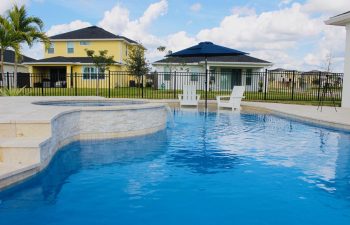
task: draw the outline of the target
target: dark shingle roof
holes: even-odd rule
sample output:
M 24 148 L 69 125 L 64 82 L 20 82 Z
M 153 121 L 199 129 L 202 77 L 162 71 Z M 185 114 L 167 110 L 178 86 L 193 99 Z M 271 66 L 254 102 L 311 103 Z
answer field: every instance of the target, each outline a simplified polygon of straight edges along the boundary
M 92 26 L 88 27 L 72 31 L 69 32 L 56 35 L 49 37 L 53 40 L 58 39 L 87 39 L 85 40 L 94 39 L 123 39 L 131 43 L 137 44 L 137 42 L 128 38 L 124 37 L 125 36 L 116 35 L 96 26 Z
M 41 59 L 39 60 L 35 60 L 28 63 L 39 63 L 37 64 L 44 63 L 93 63 L 92 59 L 89 57 L 70 57 L 56 56 L 58 57 L 53 57 Z M 113 62 L 117 63 L 116 61 Z
M 266 61 L 256 58 L 246 55 L 237 55 L 235 56 L 220 56 L 208 57 L 208 62 L 223 62 L 228 63 L 226 62 L 245 63 L 271 63 L 267 61 Z M 155 63 L 196 63 L 204 61 L 206 59 L 203 57 L 186 57 L 182 58 L 178 57 L 170 57 L 154 62 Z
M 15 52 L 12 50 L 5 50 L 4 55 L 4 62 L 9 63 L 14 63 L 15 59 Z M 22 55 L 22 61 L 21 59 L 20 63 L 25 62 L 31 62 L 36 61 L 35 59 L 28 57 L 24 55 Z M 0 54 L 0 58 L 1 60 L 1 56 Z

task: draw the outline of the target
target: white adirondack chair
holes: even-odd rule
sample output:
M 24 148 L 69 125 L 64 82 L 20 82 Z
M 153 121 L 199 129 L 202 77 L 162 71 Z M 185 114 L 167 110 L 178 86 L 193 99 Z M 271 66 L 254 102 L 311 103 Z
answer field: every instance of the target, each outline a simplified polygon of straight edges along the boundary
M 216 96 L 218 109 L 223 108 L 232 108 L 233 112 L 235 110 L 240 110 L 240 106 L 242 98 L 245 98 L 245 96 L 243 96 L 245 90 L 245 86 L 234 86 L 234 87 L 230 96 Z M 224 98 L 229 98 L 229 100 L 221 100 Z
M 198 108 L 198 104 L 200 99 L 200 95 L 197 95 L 196 92 L 196 86 L 194 85 L 184 85 L 183 88 L 183 94 L 179 94 L 180 107 L 181 106 L 197 106 Z

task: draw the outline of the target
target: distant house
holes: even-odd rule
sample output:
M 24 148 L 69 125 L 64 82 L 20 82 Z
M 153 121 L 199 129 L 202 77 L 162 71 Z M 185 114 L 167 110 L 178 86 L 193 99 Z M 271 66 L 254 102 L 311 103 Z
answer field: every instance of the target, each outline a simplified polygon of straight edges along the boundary
M 132 46 L 140 45 L 137 42 L 123 36 L 116 35 L 96 26 L 88 27 L 56 35 L 50 37 L 51 46 L 45 50 L 44 58 L 25 63 L 29 67 L 29 71 L 35 75 L 32 79 L 31 83 L 35 86 L 54 87 L 73 87 L 75 79 L 73 77 L 76 73 L 78 77 L 76 81 L 78 87 L 96 87 L 97 75 L 100 71 L 95 67 L 91 58 L 87 57 L 85 49 L 94 50 L 96 53 L 101 50 L 108 50 L 108 55 L 114 57 L 114 65 L 110 66 L 110 71 L 126 71 L 125 61 Z M 110 84 L 114 86 L 119 85 L 128 85 L 128 79 L 123 79 L 124 84 L 117 84 L 116 76 L 112 76 Z M 100 75 L 99 80 L 106 80 L 104 75 Z M 102 82 L 100 82 L 100 85 L 106 85 Z
M 342 26 L 346 28 L 346 37 L 345 52 L 344 73 L 343 83 L 342 96 L 342 101 L 341 105 L 346 108 L 350 108 L 350 11 L 347 11 L 347 12 L 340 14 L 330 18 L 326 21 L 325 22 L 327 25 Z
M 245 54 L 233 56 L 222 56 L 208 57 L 209 85 L 209 89 L 218 90 L 231 90 L 236 85 L 245 85 L 247 90 L 256 88 L 263 77 L 259 76 L 254 76 L 254 72 L 261 72 L 272 65 L 272 63 L 267 61 L 249 56 Z M 162 87 L 168 89 L 172 89 L 174 81 L 179 84 L 186 82 L 197 85 L 197 89 L 204 89 L 204 82 L 205 76 L 202 75 L 205 73 L 205 57 L 189 57 L 183 58 L 173 57 L 169 57 L 152 63 L 152 64 L 155 69 L 160 75 L 158 81 L 158 88 Z M 183 76 L 177 76 L 175 79 L 174 76 L 167 75 L 168 72 L 175 72 L 191 74 L 185 82 Z
M 7 74 L 4 78 L 6 79 L 2 82 L 2 76 L 0 76 L 0 86 L 7 86 L 7 84 L 13 84 L 12 78 L 13 80 L 13 74 L 15 70 L 14 67 L 15 56 L 15 52 L 12 50 L 5 50 L 4 55 L 4 71 L 6 74 L 9 73 L 9 83 L 7 79 Z M 23 55 L 22 56 L 18 63 L 17 68 L 18 76 L 20 80 L 17 82 L 21 82 L 22 75 L 20 74 L 23 73 L 28 73 L 29 69 L 27 65 L 23 64 L 27 62 L 32 62 L 36 60 L 30 57 Z M 0 64 L 0 68 L 1 70 L 1 66 Z M 21 86 L 23 85 L 19 85 L 17 86 Z M 0 58 L 1 60 L 1 55 Z M 28 76 L 27 74 L 25 75 Z

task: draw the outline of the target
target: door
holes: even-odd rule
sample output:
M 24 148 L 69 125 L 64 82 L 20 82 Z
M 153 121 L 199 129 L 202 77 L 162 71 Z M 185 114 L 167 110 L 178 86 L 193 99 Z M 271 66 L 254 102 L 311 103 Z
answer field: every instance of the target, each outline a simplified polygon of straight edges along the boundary
M 240 69 L 232 69 L 232 76 L 231 89 L 235 86 L 241 86 L 242 82 L 242 70 Z
M 242 71 L 241 69 L 223 68 L 222 67 L 221 72 L 220 86 L 222 90 L 233 90 L 231 89 L 235 86 L 240 86 L 242 83 Z
M 51 68 L 50 71 L 50 86 L 53 87 L 66 87 L 66 69 L 65 67 L 62 67 L 58 68 Z

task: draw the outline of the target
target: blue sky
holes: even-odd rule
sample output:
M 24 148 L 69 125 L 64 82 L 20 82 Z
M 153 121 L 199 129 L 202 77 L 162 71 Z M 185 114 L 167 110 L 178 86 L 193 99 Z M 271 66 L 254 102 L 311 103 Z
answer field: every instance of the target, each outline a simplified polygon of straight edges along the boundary
M 332 16 L 350 9 L 350 0 L 338 0 L 334 1 L 322 0 L 214 0 L 121 0 L 1 0 L 0 13 L 4 13 L 14 2 L 27 5 L 30 14 L 41 17 L 45 23 L 45 28 L 49 35 L 68 31 L 92 25 L 98 25 L 114 33 L 124 35 L 143 43 L 148 48 L 147 57 L 151 61 L 161 58 L 163 54 L 156 51 L 156 47 L 163 45 L 170 50 L 177 50 L 187 47 L 200 41 L 210 41 L 233 48 L 249 52 L 253 56 L 274 62 L 275 66 L 293 69 L 321 69 L 328 55 L 332 56 L 334 70 L 341 72 L 343 66 L 344 44 L 345 33 L 343 28 L 333 27 L 324 25 L 323 21 Z M 24 48 L 24 52 L 33 55 L 38 58 L 42 57 L 42 48 L 37 45 L 32 49 Z

